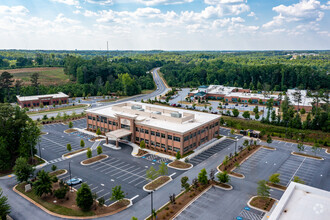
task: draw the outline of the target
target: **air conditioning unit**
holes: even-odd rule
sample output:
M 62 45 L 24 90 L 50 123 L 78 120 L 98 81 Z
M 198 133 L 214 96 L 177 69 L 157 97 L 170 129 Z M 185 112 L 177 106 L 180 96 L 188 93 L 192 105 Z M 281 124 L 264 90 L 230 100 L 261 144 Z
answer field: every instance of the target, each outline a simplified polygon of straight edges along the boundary
M 182 116 L 182 114 L 178 112 L 173 112 L 169 114 L 172 116 L 171 117 L 177 118 L 181 118 Z

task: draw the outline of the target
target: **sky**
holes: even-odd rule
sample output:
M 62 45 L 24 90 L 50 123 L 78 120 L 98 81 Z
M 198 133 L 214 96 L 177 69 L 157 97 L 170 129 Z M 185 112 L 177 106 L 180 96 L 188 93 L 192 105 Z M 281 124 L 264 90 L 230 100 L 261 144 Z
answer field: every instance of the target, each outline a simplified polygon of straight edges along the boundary
M 330 0 L 320 0 L 0 0 L 0 49 L 89 50 L 106 50 L 108 41 L 109 50 L 326 50 L 330 49 Z

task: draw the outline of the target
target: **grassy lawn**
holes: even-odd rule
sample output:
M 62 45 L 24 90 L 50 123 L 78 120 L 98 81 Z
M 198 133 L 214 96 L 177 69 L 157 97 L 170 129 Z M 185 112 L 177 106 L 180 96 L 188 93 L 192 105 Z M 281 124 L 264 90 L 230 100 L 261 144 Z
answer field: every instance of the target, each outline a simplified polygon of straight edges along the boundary
M 142 89 L 141 94 L 149 94 L 155 91 L 155 89 L 153 90 L 143 90 Z
M 27 112 L 27 114 L 31 115 L 43 113 L 47 113 L 56 112 L 64 110 L 68 110 L 77 109 L 84 108 L 88 106 L 87 104 L 80 104 L 78 105 L 73 106 L 69 106 L 53 109 L 47 110 L 43 110 L 35 112 Z
M 14 75 L 14 79 L 21 79 L 24 83 L 24 84 L 28 85 L 31 83 L 30 80 L 30 76 L 35 72 L 39 73 L 39 80 L 42 85 L 59 85 L 67 83 L 70 81 L 68 75 L 64 74 L 63 68 L 55 67 L 42 67 L 38 68 L 30 68 L 14 69 L 6 70 Z

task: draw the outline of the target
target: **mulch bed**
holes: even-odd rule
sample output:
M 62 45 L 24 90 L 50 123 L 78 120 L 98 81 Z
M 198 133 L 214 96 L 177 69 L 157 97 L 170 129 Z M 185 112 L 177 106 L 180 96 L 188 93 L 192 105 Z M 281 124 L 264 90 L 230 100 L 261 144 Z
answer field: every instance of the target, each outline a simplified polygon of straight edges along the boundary
M 57 170 L 49 173 L 50 176 L 57 176 L 62 174 L 66 172 L 66 170 L 64 169 L 59 169 L 61 170 Z
M 229 184 L 217 182 L 218 181 L 213 181 L 213 184 L 224 188 L 230 189 L 231 187 Z
M 88 148 L 84 148 L 71 152 L 67 153 L 63 155 L 64 157 L 76 154 L 77 153 L 88 150 Z
M 273 150 L 277 149 L 276 148 L 263 145 L 262 146 L 262 147 L 268 149 Z
M 285 191 L 287 188 L 287 187 L 282 185 L 273 183 L 267 182 L 267 185 L 272 187 L 280 189 Z
M 101 154 L 102 155 L 98 155 L 94 157 L 87 159 L 81 162 L 85 165 L 90 164 L 94 162 L 98 161 L 107 157 L 107 155 Z
M 145 188 L 145 189 L 150 190 L 154 190 L 158 188 L 160 186 L 169 181 L 170 181 L 170 177 L 168 176 L 162 176 L 160 177 L 159 177 L 146 185 Z
M 148 151 L 143 150 L 139 149 L 137 154 L 135 155 L 139 156 L 143 156 L 149 153 L 148 152 Z
M 255 207 L 266 211 L 270 211 L 270 210 L 275 202 L 275 200 L 271 198 L 259 197 L 255 197 L 255 199 L 254 197 L 250 203 L 250 205 L 254 206 Z
M 71 128 L 64 131 L 67 133 L 72 133 L 78 131 L 75 129 Z
M 170 203 L 170 202 L 160 210 L 158 211 L 157 212 L 157 219 L 170 219 L 175 216 L 175 214 L 182 210 L 186 205 L 199 195 L 206 189 L 211 185 L 209 184 L 205 185 L 199 185 L 197 189 L 191 189 L 191 191 L 185 192 L 180 195 L 176 197 L 175 202 L 174 204 Z M 149 218 L 146 219 L 150 219 L 150 216 Z
M 168 164 L 171 166 L 181 169 L 186 169 L 191 167 L 193 165 L 177 160 L 175 161 L 174 161 Z
M 261 146 L 259 145 L 252 145 L 249 151 L 247 147 L 242 150 L 242 151 L 238 153 L 238 156 L 230 158 L 227 165 L 225 167 L 222 163 L 218 168 L 222 171 L 227 171 L 229 175 L 230 174 L 234 176 L 241 177 L 243 177 L 243 175 L 232 171 L 235 167 L 235 163 L 239 163 L 240 164 L 248 157 L 257 151 Z
M 293 155 L 295 155 L 307 157 L 315 159 L 324 159 L 322 157 L 311 155 L 298 152 L 293 152 Z
M 40 198 L 34 195 L 33 189 L 29 192 L 25 192 L 24 185 L 26 184 L 24 183 L 17 185 L 16 189 L 22 193 L 26 195 L 35 201 L 49 210 L 56 213 L 64 215 L 75 216 L 89 216 L 107 214 L 114 214 L 123 210 L 130 204 L 129 200 L 125 199 L 118 201 L 111 205 L 107 207 L 105 206 L 101 207 L 100 208 L 96 202 L 92 205 L 91 211 L 83 212 L 76 204 L 76 192 L 67 192 L 66 197 L 60 200 L 56 198 L 52 195 L 45 195 Z M 60 184 L 58 182 L 53 184 L 53 190 L 58 189 Z

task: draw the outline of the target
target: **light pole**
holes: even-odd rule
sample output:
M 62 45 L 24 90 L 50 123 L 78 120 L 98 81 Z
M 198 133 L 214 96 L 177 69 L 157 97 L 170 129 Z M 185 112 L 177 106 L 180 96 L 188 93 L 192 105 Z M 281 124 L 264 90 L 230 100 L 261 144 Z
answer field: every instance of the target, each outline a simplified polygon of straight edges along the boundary
M 238 140 L 236 136 L 235 139 L 235 155 L 237 151 L 237 142 Z
M 150 192 L 151 196 L 151 220 L 153 220 L 153 191 Z
M 38 140 L 39 154 L 40 159 L 41 158 L 41 154 L 40 143 L 40 139 Z
M 69 161 L 69 167 L 70 181 L 70 186 L 71 190 L 70 190 L 72 193 L 72 187 L 71 174 L 71 169 L 70 165 L 71 161 Z

